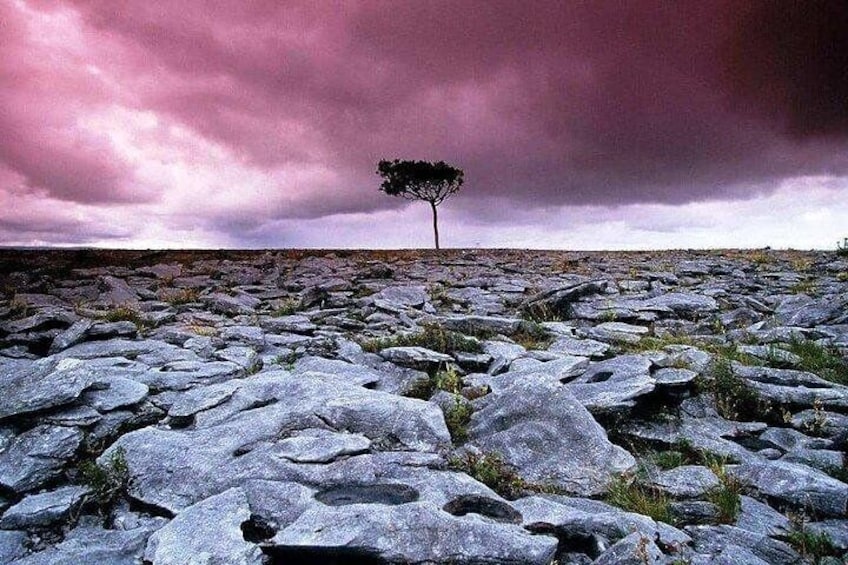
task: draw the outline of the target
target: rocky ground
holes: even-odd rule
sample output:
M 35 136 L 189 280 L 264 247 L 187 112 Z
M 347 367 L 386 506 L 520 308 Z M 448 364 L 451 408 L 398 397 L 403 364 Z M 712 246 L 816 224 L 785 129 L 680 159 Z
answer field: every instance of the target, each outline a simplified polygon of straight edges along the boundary
M 217 253 L 7 252 L 0 253 L 0 495 L 0 562 L 20 565 L 64 563 L 244 564 L 275 563 L 658 563 L 725 564 L 842 563 L 848 550 L 848 475 L 844 453 L 848 444 L 848 260 L 833 253 L 756 251 L 623 253 L 567 253 L 510 251 L 390 252 L 221 252 Z

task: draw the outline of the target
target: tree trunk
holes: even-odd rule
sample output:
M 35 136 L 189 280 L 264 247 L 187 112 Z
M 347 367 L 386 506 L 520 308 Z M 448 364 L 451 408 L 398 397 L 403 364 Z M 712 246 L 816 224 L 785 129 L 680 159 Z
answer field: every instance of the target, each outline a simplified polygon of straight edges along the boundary
M 437 220 L 438 222 L 437 213 L 437 208 L 435 203 L 431 202 L 430 203 L 432 209 L 433 217 L 433 224 L 435 243 L 435 249 L 438 250 L 440 249 L 439 242 L 439 236 L 438 227 Z

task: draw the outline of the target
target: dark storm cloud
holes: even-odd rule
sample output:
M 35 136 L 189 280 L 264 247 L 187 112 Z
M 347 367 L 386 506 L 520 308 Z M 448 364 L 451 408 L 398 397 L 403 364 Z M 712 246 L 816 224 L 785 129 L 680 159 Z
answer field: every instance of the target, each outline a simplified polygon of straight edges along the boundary
M 782 178 L 848 171 L 848 63 L 848 8 L 845 2 L 714 1 L 559 2 L 465 1 L 323 3 L 319 2 L 154 2 L 150 0 L 70 0 L 32 4 L 42 10 L 69 5 L 79 12 L 89 37 L 122 46 L 121 60 L 104 63 L 106 71 L 133 90 L 132 106 L 168 117 L 231 149 L 245 164 L 267 170 L 283 166 L 323 166 L 337 176 L 334 185 L 287 203 L 270 203 L 267 217 L 310 217 L 399 205 L 379 195 L 373 166 L 382 157 L 443 159 L 465 167 L 468 184 L 456 202 L 466 210 L 477 206 L 483 196 L 506 198 L 526 207 L 571 204 L 681 203 L 698 200 L 738 198 L 772 190 Z M 0 157 L 6 165 L 56 196 L 85 202 L 133 196 L 124 165 L 96 148 L 58 133 L 55 138 L 38 137 L 39 127 L 25 114 L 15 122 L 0 112 Z M 90 79 L 62 77 L 65 100 L 106 96 L 80 86 Z M 247 213 L 208 218 L 223 231 L 255 229 Z M 48 72 L 20 53 L 12 70 L 4 63 L 4 75 Z M 5 108 L 20 108 L 27 91 L 13 81 L 1 100 Z M 60 123 L 64 118 L 52 97 L 42 97 Z M 22 35 L 13 35 L 4 46 L 26 46 Z

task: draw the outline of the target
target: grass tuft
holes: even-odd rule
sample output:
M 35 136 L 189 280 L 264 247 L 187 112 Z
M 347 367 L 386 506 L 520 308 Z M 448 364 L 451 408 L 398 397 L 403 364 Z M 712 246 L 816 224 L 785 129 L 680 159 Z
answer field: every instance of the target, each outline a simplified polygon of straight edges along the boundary
M 823 346 L 811 340 L 793 340 L 788 345 L 788 350 L 801 358 L 801 362 L 797 364 L 796 368 L 813 373 L 826 380 L 839 384 L 848 385 L 848 363 L 835 348 Z
M 613 479 L 609 485 L 605 501 L 626 511 L 648 516 L 657 521 L 673 524 L 674 520 L 670 507 L 670 497 L 656 487 L 644 484 L 634 480 L 626 475 L 622 475 Z
M 452 439 L 454 443 L 460 444 L 465 442 L 468 437 L 467 426 L 471 419 L 473 412 L 473 407 L 459 395 L 455 393 L 454 398 L 454 402 L 444 413 L 445 422 Z
M 127 463 L 124 449 L 119 447 L 114 450 L 105 464 L 99 464 L 95 461 L 91 460 L 81 462 L 79 466 L 79 477 L 82 483 L 92 489 L 95 502 L 99 505 L 100 512 L 106 513 L 126 490 L 129 480 L 129 468 Z
M 840 551 L 835 546 L 829 535 L 825 532 L 814 532 L 807 527 L 803 516 L 791 516 L 792 525 L 792 529 L 787 535 L 787 542 L 804 558 L 818 564 L 826 557 L 840 557 Z

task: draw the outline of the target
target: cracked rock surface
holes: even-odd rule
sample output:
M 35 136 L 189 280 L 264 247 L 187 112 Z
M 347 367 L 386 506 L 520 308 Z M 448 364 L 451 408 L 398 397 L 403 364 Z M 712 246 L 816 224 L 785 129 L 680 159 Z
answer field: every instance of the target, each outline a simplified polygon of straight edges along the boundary
M 848 261 L 826 252 L 722 251 L 589 253 L 526 251 L 361 252 L 253 251 L 210 252 L 6 251 L 0 254 L 0 560 L 11 564 L 366 563 L 634 563 L 841 563 L 848 553 Z

